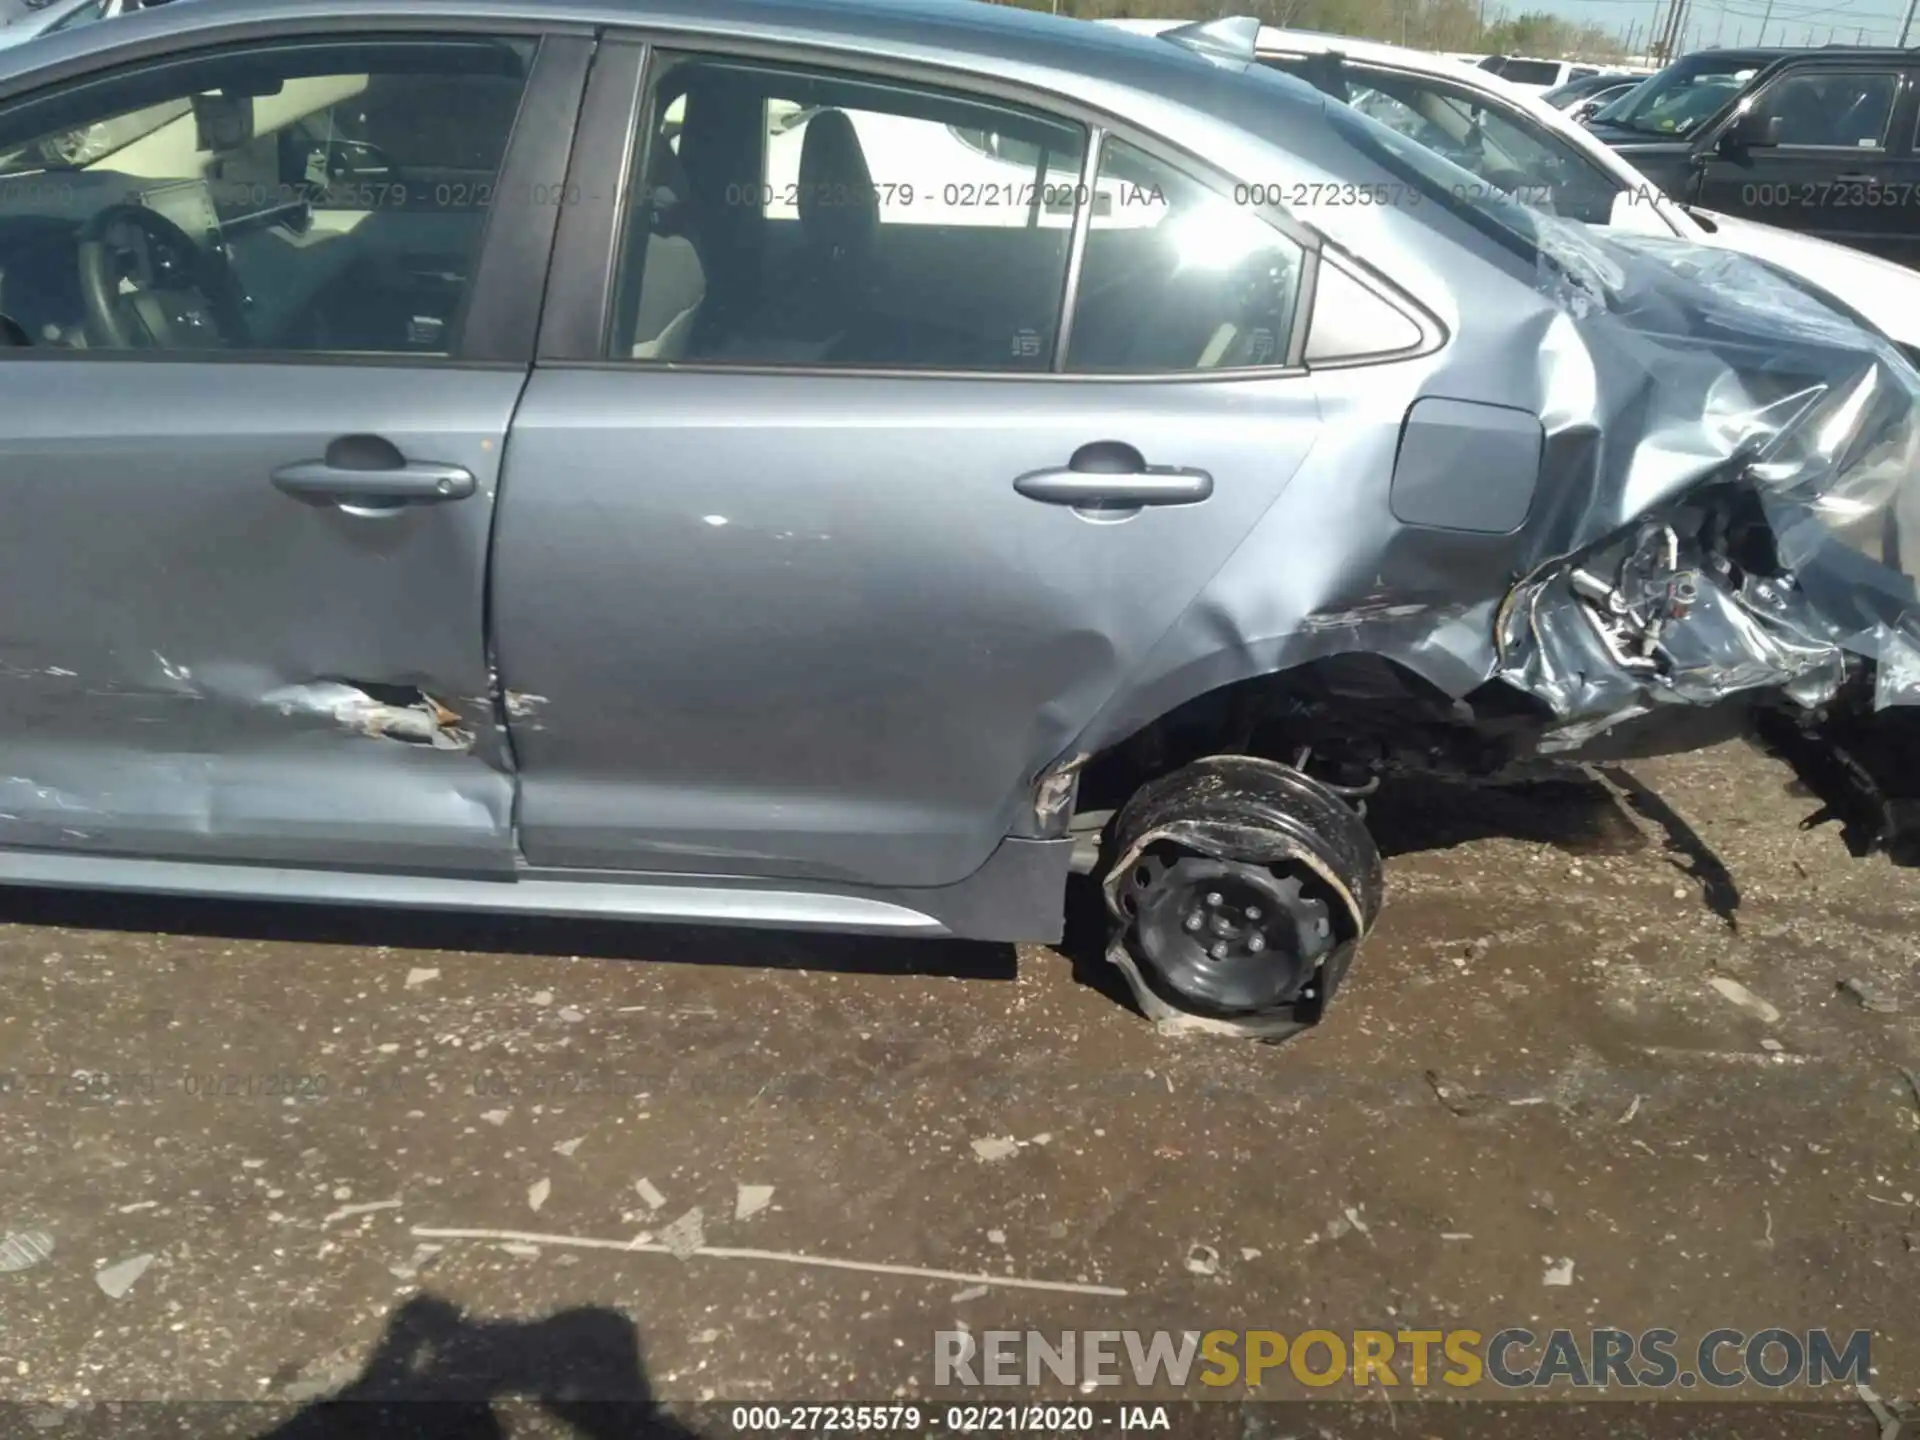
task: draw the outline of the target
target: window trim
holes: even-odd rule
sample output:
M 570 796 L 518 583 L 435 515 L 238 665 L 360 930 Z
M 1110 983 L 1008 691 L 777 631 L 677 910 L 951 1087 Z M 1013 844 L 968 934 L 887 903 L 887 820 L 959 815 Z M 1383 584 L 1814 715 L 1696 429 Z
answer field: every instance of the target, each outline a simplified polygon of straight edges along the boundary
M 627 121 L 617 145 L 630 159 L 661 51 L 824 68 L 859 77 L 925 85 L 1012 104 L 1079 125 L 1092 134 L 1121 140 L 1227 198 L 1236 182 L 1206 159 L 1114 115 L 1069 97 L 960 67 L 909 60 L 826 43 L 776 42 L 664 24 L 611 27 L 601 41 L 600 56 L 619 51 L 644 55 L 637 88 L 625 90 L 626 77 L 596 62 L 568 184 L 585 196 L 608 195 L 616 224 L 610 228 L 593 204 L 567 208 L 553 255 L 548 309 L 536 361 L 546 368 L 607 369 L 638 375 L 741 375 L 966 380 L 1006 383 L 1143 384 L 1191 383 L 1208 384 L 1304 377 L 1305 319 L 1310 319 L 1314 265 L 1304 259 L 1287 362 L 1266 367 L 1211 371 L 1071 372 L 677 362 L 609 357 L 604 343 L 613 319 L 614 285 L 633 166 L 610 175 L 605 166 L 616 145 L 603 134 L 618 109 Z M 1278 206 L 1249 207 L 1312 258 L 1323 243 L 1319 234 Z M 1060 336 L 1078 292 L 1064 292 L 1056 336 Z M 1091 203 L 1076 207 L 1075 233 L 1091 223 Z M 1393 293 L 1390 302 L 1416 316 L 1408 298 Z
M 449 22 L 392 26 L 373 24 L 349 38 L 336 31 L 316 32 L 311 18 L 279 25 L 214 27 L 210 34 L 169 34 L 94 52 L 78 60 L 29 73 L 34 83 L 0 88 L 0 112 L 37 100 L 68 86 L 111 82 L 119 75 L 224 56 L 301 46 L 329 47 L 454 35 L 536 42 L 495 188 L 537 184 L 541 170 L 573 144 L 573 122 L 594 42 L 582 28 L 476 23 L 472 16 Z M 34 362 L 241 365 L 370 364 L 417 368 L 525 368 L 533 359 L 538 300 L 528 314 L 526 294 L 538 295 L 551 258 L 552 234 L 541 240 L 540 207 L 524 206 L 515 224 L 496 223 L 505 207 L 489 207 L 472 258 L 472 279 L 449 328 L 455 341 L 447 353 L 251 348 L 103 350 L 0 346 L 0 361 L 13 364 Z M 475 304 L 484 278 L 497 293 L 485 304 Z

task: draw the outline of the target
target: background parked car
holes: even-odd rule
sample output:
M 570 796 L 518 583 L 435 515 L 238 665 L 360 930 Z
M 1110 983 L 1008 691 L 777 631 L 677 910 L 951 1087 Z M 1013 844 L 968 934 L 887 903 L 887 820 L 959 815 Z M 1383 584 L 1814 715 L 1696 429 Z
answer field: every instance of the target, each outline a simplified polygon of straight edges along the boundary
M 1485 56 L 1478 63 L 1478 67 L 1499 76 L 1519 88 L 1541 93 L 1598 74 L 1601 66 L 1574 61 L 1500 55 Z
M 1540 99 L 1578 120 L 1583 120 L 1634 89 L 1644 80 L 1645 76 L 1611 71 L 1577 80 L 1542 93 Z
M 1831 47 L 1813 50 L 1758 49 L 1703 52 L 1681 60 L 1592 117 L 1591 130 L 1676 199 L 1855 247 L 1909 265 L 1920 263 L 1920 150 L 1916 150 L 1916 106 L 1920 106 L 1920 50 Z
M 163 0 L 4 0 L 4 9 L 0 11 L 0 48 L 6 48 L 36 38 L 167 2 Z

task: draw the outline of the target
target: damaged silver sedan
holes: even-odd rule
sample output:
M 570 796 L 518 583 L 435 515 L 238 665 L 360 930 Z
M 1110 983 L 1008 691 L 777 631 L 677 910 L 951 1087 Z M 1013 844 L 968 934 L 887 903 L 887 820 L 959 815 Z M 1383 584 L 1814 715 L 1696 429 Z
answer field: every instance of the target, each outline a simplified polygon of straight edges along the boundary
M 1422 771 L 1497 782 L 1538 768 L 1753 736 L 1784 751 L 1827 794 L 1860 852 L 1914 843 L 1916 374 L 1870 326 L 1750 260 L 1673 243 L 1627 242 L 1533 213 L 1405 138 L 1252 61 L 1251 21 L 1144 37 L 994 6 L 866 0 L 201 0 L 46 41 L 0 63 L 0 536 L 0 882 L 1012 939 L 1056 939 L 1070 873 L 1097 871 L 1117 964 L 1156 1021 L 1278 1038 L 1320 1018 L 1382 902 L 1363 796 Z

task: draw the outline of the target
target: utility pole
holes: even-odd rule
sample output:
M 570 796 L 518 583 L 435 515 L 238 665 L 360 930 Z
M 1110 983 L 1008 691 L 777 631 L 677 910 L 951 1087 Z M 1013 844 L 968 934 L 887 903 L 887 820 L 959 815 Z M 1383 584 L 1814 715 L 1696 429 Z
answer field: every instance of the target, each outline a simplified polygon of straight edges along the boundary
M 1713 42 L 1715 48 L 1720 47 L 1726 16 L 1726 10 L 1724 0 L 1722 0 L 1718 13 Z
M 1671 63 L 1678 57 L 1680 45 L 1685 32 L 1690 0 L 1674 0 L 1668 31 L 1663 38 L 1662 55 L 1664 63 Z
M 1915 20 L 1916 9 L 1920 7 L 1920 0 L 1909 0 L 1902 26 L 1898 45 L 1904 48 L 1908 43 L 1908 37 Z
M 1759 47 L 1764 47 L 1766 43 L 1766 34 L 1773 6 L 1771 0 L 1767 0 L 1767 4 L 1764 12 L 1757 43 Z

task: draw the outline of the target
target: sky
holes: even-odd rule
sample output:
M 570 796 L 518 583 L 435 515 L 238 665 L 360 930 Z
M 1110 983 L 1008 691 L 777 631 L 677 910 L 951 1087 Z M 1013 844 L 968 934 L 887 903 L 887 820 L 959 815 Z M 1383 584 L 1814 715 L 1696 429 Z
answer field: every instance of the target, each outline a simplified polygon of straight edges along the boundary
M 1761 27 L 1766 22 L 1765 43 L 1776 45 L 1826 44 L 1830 36 L 1835 43 L 1896 44 L 1909 0 L 1748 0 L 1689 0 L 1686 49 L 1761 44 Z M 1640 49 L 1657 12 L 1664 14 L 1666 0 L 1488 0 L 1489 19 L 1500 9 L 1512 14 L 1538 9 L 1573 21 L 1598 23 L 1623 38 L 1632 24 L 1635 50 Z M 1917 14 L 1907 43 L 1920 46 L 1920 18 Z

